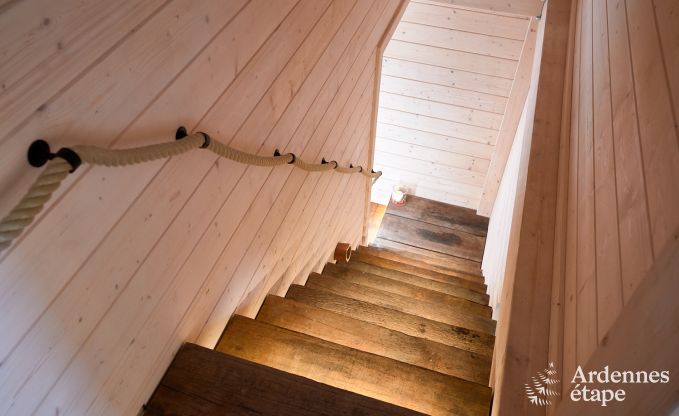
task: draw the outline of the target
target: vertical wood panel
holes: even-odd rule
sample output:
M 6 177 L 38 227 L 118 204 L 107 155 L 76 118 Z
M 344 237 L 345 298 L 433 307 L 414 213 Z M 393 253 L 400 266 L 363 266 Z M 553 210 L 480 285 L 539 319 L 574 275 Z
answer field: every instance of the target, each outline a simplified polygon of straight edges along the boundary
M 578 330 L 577 341 L 577 362 L 584 362 L 596 348 L 597 342 L 596 266 L 595 245 L 595 208 L 593 132 L 592 45 L 592 8 L 593 0 L 583 0 L 582 7 L 582 23 L 580 72 L 579 109 L 578 179 L 577 254 L 577 326 Z
M 636 96 L 640 138 L 647 192 L 653 247 L 656 254 L 672 237 L 672 233 L 679 223 L 679 195 L 676 185 L 679 181 L 679 145 L 668 85 L 652 2 L 640 0 L 628 0 L 626 5 L 634 82 Z
M 602 339 L 622 309 L 622 288 L 618 224 L 619 222 L 615 180 L 616 176 L 612 122 L 610 73 L 608 43 L 608 32 L 606 2 L 597 0 L 593 5 L 593 61 L 593 96 L 594 180 L 594 186 L 596 197 L 595 205 L 596 267 L 596 286 L 597 320 L 598 342 Z
M 629 45 L 626 10 L 624 0 L 607 0 L 609 36 L 610 67 L 615 69 L 610 72 L 611 82 L 611 95 L 615 144 L 616 184 L 617 190 L 621 258 L 621 271 L 623 287 L 623 300 L 627 301 L 653 262 L 653 253 L 645 181 L 639 135 L 636 98 Z
M 242 165 L 217 159 L 208 152 L 193 152 L 177 158 L 127 169 L 81 168 L 62 190 L 46 213 L 0 262 L 0 306 L 5 312 L 0 324 L 8 329 L 1 343 L 4 363 L 0 369 L 0 412 L 9 414 L 48 413 L 91 414 L 136 414 L 154 387 L 179 345 L 205 332 L 207 343 L 238 304 L 261 298 L 288 268 L 295 277 L 326 261 L 338 238 L 358 241 L 365 193 L 363 177 L 330 173 L 308 174 L 288 167 L 247 169 Z M 90 140 L 88 144 L 123 147 L 166 139 L 178 123 L 204 130 L 240 149 L 270 154 L 275 147 L 301 155 L 306 160 L 335 159 L 343 164 L 367 162 L 368 134 L 370 130 L 367 86 L 375 72 L 375 51 L 400 3 L 387 1 L 289 0 L 273 3 L 266 1 L 206 2 L 200 7 L 184 0 L 174 0 L 121 41 L 94 24 L 79 28 L 87 36 L 116 45 L 109 52 L 97 50 L 96 42 L 83 52 L 89 56 L 106 55 L 57 95 L 45 115 L 32 116 L 19 133 L 1 144 L 5 156 L 25 151 L 24 144 L 38 133 L 57 146 Z M 4 163 L 1 170 L 25 176 L 11 185 L 17 193 L 33 173 Z M 60 20 L 53 20 L 56 30 L 70 31 Z M 41 262 L 30 262 L 31 253 L 41 253 Z M 72 77 L 54 66 L 55 77 Z M 120 8 L 110 21 L 129 11 Z M 107 15 L 105 7 L 92 12 Z
M 640 291 L 648 289 L 657 277 L 648 273 L 657 262 L 655 255 L 671 246 L 679 220 L 677 193 L 670 191 L 670 183 L 679 183 L 677 156 L 678 146 L 672 92 L 672 76 L 667 70 L 672 51 L 666 49 L 668 33 L 675 29 L 661 28 L 668 16 L 659 17 L 651 2 L 631 0 L 609 0 L 605 2 L 582 0 L 576 20 L 576 38 L 571 131 L 566 242 L 565 301 L 563 332 L 563 375 L 568 380 L 578 364 L 588 368 L 601 368 L 601 357 L 608 356 L 605 365 L 627 367 L 638 357 L 646 357 L 650 348 L 626 348 L 624 342 L 612 346 L 617 335 L 635 325 L 632 312 Z M 636 403 L 610 410 L 618 414 L 649 414 L 665 405 L 672 394 L 669 387 L 653 389 L 659 399 L 657 406 L 641 396 L 631 399 Z M 656 360 L 656 367 L 672 368 L 669 343 L 661 342 L 656 350 L 663 362 Z M 578 405 L 569 400 L 561 400 L 550 414 L 567 415 L 577 412 Z M 660 321 L 677 321 L 675 316 L 667 315 L 648 322 L 650 334 L 661 326 Z M 654 303 L 663 306 L 672 295 L 656 293 Z M 565 398 L 573 386 L 566 383 L 562 392 Z M 671 15 L 672 8 L 660 1 L 661 8 Z M 559 354 L 559 346 L 552 344 L 550 355 Z
M 674 0 L 653 0 L 655 11 L 655 17 L 663 55 L 664 71 L 667 77 L 673 105 L 675 129 L 679 129 L 679 88 L 679 25 L 677 25 L 677 19 L 679 19 L 679 3 Z
M 564 307 L 563 364 L 564 374 L 570 374 L 576 369 L 577 355 L 577 251 L 578 231 L 577 222 L 579 201 L 578 197 L 579 153 L 580 64 L 582 35 L 582 0 L 576 3 L 577 12 L 575 33 L 572 96 L 569 153 L 569 176 L 566 241 L 566 251 L 564 283 L 564 291 L 565 303 Z M 567 394 L 568 386 L 565 382 L 562 386 L 563 394 Z

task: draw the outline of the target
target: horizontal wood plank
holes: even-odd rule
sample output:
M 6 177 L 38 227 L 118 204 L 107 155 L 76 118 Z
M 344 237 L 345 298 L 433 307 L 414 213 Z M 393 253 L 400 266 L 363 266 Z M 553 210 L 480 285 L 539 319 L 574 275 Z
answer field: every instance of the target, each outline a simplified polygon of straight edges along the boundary
M 382 63 L 382 74 L 406 79 L 417 80 L 428 83 L 472 91 L 504 97 L 508 97 L 511 89 L 512 81 L 508 79 L 495 76 L 485 75 L 477 73 L 431 65 L 423 63 L 385 57 Z
M 412 336 L 428 339 L 432 341 L 488 356 L 492 355 L 494 336 L 480 332 L 447 324 L 366 302 L 339 295 L 325 290 L 295 285 L 291 285 L 285 297 L 296 301 L 335 312 L 342 315 L 368 322 Z
M 362 273 L 354 271 L 347 273 L 346 269 L 338 271 L 335 265 L 329 264 L 324 268 L 323 275 L 340 278 L 346 281 L 387 292 L 409 297 L 409 298 L 443 306 L 454 310 L 485 317 L 490 317 L 492 313 L 491 309 L 486 305 L 461 297 L 437 291 L 417 285 L 373 274 Z M 430 280 L 421 277 L 420 280 Z
M 348 297 L 407 313 L 417 315 L 432 320 L 488 334 L 494 334 L 495 322 L 487 318 L 458 311 L 449 310 L 441 305 L 434 304 L 424 301 L 414 300 L 408 297 L 375 289 L 349 282 L 337 278 L 327 277 L 312 272 L 306 283 L 307 287 L 330 291 L 339 295 Z
M 457 207 L 431 200 L 414 196 L 411 196 L 403 206 L 389 205 L 387 213 L 415 220 L 462 231 L 479 236 L 485 237 L 488 229 L 489 219 L 484 217 L 479 216 L 471 209 Z
M 268 296 L 257 316 L 257 320 L 348 347 L 421 367 L 484 385 L 487 384 L 490 368 L 490 361 L 487 357 L 418 337 L 414 337 L 367 322 L 352 318 L 319 308 L 276 296 Z
M 418 413 L 370 398 L 316 382 L 311 380 L 193 344 L 184 344 L 177 354 L 153 396 L 147 405 L 145 414 L 154 415 L 222 415 L 226 414 L 243 415 L 346 415 L 380 415 L 384 414 L 413 415 Z
M 378 237 L 417 246 L 433 251 L 480 262 L 482 258 L 485 239 L 476 235 L 425 222 L 412 220 L 387 213 L 384 217 Z
M 445 294 L 472 301 L 482 305 L 488 305 L 488 299 L 487 295 L 468 289 L 459 287 L 459 286 L 419 276 L 403 273 L 396 275 L 391 275 L 388 279 L 399 282 L 401 282 Z M 323 268 L 323 274 L 329 274 L 341 277 L 350 275 L 363 276 L 367 279 L 375 279 L 380 280 L 385 278 L 376 274 L 350 268 L 341 263 L 334 264 L 330 263 Z
M 353 349 L 236 315 L 231 319 L 218 344 L 217 350 L 334 386 L 432 415 L 487 415 L 491 390 L 484 386 L 397 361 Z M 384 374 L 390 374 L 392 382 L 385 383 Z

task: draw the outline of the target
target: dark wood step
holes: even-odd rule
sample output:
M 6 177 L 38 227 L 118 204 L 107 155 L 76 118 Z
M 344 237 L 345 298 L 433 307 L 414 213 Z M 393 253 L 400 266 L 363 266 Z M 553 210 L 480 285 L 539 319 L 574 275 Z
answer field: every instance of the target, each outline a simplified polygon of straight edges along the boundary
M 430 271 L 424 272 L 412 267 L 405 267 L 405 264 L 393 261 L 370 256 L 363 256 L 357 255 L 355 259 L 352 253 L 352 259 L 347 263 L 343 263 L 340 265 L 362 271 L 387 277 L 400 276 L 404 274 L 408 274 L 426 278 L 472 290 L 482 294 L 486 294 L 486 285 L 479 281 L 473 281 L 457 276 L 447 275 Z M 365 262 L 370 261 L 370 263 Z
M 296 285 L 291 285 L 285 297 L 293 300 L 360 320 L 368 322 L 409 335 L 426 339 L 480 354 L 492 357 L 495 336 L 430 320 L 425 318 L 336 294 L 325 290 Z
M 369 416 L 395 415 L 414 416 L 420 413 L 357 394 L 319 383 L 315 381 L 192 344 L 185 344 L 177 354 L 147 405 L 145 415 L 155 416 L 166 415 L 199 416 L 211 415 L 280 416 L 314 416 L 318 415 Z
M 471 280 L 478 281 L 483 280 L 482 272 L 480 267 L 480 263 L 464 259 L 448 256 L 446 256 L 446 260 L 452 259 L 454 261 L 435 261 L 431 255 L 426 255 L 434 252 L 423 251 L 422 254 L 418 254 L 403 250 L 392 249 L 376 245 L 386 240 L 378 240 L 370 246 L 359 246 L 356 252 L 360 252 L 371 256 L 378 257 L 403 263 L 444 274 L 467 277 Z M 416 246 L 411 249 L 417 250 Z
M 277 326 L 302 333 L 341 345 L 421 367 L 484 385 L 488 385 L 491 361 L 489 357 L 421 338 L 407 335 L 403 333 L 292 300 L 269 295 L 262 306 L 256 319 Z
M 471 209 L 452 205 L 419 197 L 412 195 L 408 195 L 406 204 L 402 206 L 398 206 L 390 204 L 386 213 L 429 223 L 457 230 L 484 237 L 486 236 L 489 222 L 488 218 L 477 215 L 475 211 Z
M 462 279 L 481 284 L 485 283 L 483 277 L 479 274 L 472 274 L 464 272 L 454 272 L 443 273 L 419 266 L 406 261 L 388 259 L 368 253 L 367 250 L 358 250 L 352 254 L 352 259 L 366 263 L 401 271 L 425 277 L 441 277 L 443 276 L 452 277 L 456 280 Z
M 449 309 L 445 306 L 417 300 L 350 282 L 337 278 L 311 273 L 305 286 L 329 291 L 344 296 L 396 310 L 452 325 L 493 335 L 495 328 L 495 322 L 488 318 Z
M 467 288 L 460 287 L 456 285 L 414 275 L 402 273 L 403 274 L 393 275 L 387 278 L 396 281 L 435 291 L 471 301 L 483 305 L 488 305 L 489 297 L 487 294 L 483 294 Z M 372 278 L 377 277 L 384 278 L 386 277 L 348 267 L 345 263 L 337 263 L 339 264 L 328 263 L 323 270 L 323 272 L 331 272 L 339 276 L 352 275 L 364 276 L 367 278 Z
M 492 309 L 488 306 L 455 296 L 397 280 L 346 268 L 332 264 L 327 264 L 323 271 L 323 275 L 327 275 L 340 278 L 354 283 L 380 290 L 439 305 L 444 305 L 454 310 L 462 311 L 468 314 L 473 314 L 489 318 L 492 316 Z M 415 276 L 414 278 L 420 280 L 429 280 Z M 473 291 L 468 291 L 471 293 L 478 293 Z
M 388 209 L 386 214 L 383 218 L 378 233 L 378 238 L 401 242 L 432 251 L 476 261 L 481 261 L 485 244 L 485 237 L 483 237 L 442 226 L 414 220 L 390 214 Z
M 217 346 L 217 350 L 284 371 L 299 375 L 329 385 L 428 414 L 437 415 L 488 415 L 491 393 L 488 387 L 426 369 L 332 343 L 321 339 L 236 315 L 229 322 Z
M 410 245 L 377 237 L 371 244 L 370 248 L 374 248 L 383 251 L 379 256 L 381 257 L 399 260 L 399 257 L 426 262 L 434 266 L 479 276 L 481 275 L 480 262 L 478 262 L 462 258 L 434 252 Z M 445 273 L 447 271 L 441 270 Z

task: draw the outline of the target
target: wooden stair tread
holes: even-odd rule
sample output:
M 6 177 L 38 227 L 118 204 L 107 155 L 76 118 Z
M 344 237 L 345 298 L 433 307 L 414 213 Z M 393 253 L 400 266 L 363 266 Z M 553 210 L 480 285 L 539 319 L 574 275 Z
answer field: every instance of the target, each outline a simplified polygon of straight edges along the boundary
M 296 285 L 291 285 L 287 293 L 286 298 L 371 323 L 409 335 L 427 339 L 447 345 L 492 357 L 495 336 L 439 322 L 418 316 L 347 297 L 325 290 Z
M 460 287 L 456 285 L 414 275 L 406 274 L 395 274 L 388 277 L 382 276 L 348 267 L 343 263 L 328 263 L 322 273 L 331 272 L 339 276 L 346 276 L 350 275 L 361 276 L 368 278 L 375 278 L 388 279 L 410 285 L 415 286 L 453 296 L 471 301 L 481 305 L 488 305 L 489 299 L 488 295 L 466 288 Z
M 425 339 L 411 336 L 380 326 L 292 300 L 269 295 L 262 306 L 256 319 L 280 327 L 305 334 L 344 346 L 382 356 L 484 385 L 488 384 L 490 371 L 490 357 L 478 354 Z
M 436 270 L 441 272 L 446 273 L 451 270 L 477 276 L 481 275 L 480 263 L 475 261 L 440 253 L 434 252 L 406 244 L 377 237 L 368 248 L 378 251 L 369 253 L 377 256 L 395 260 L 399 260 L 406 263 L 414 260 L 414 264 L 425 262 L 430 266 L 428 267 L 435 270 L 435 266 L 444 270 Z
M 489 318 L 492 316 L 492 309 L 488 306 L 461 297 L 440 292 L 401 281 L 373 274 L 370 274 L 330 264 L 324 268 L 323 274 L 335 277 L 358 284 L 380 290 L 439 305 L 443 306 L 469 314 L 473 314 Z M 425 278 L 419 278 L 419 280 L 425 280 Z M 477 292 L 470 291 L 472 294 Z
M 439 305 L 419 300 L 346 281 L 339 278 L 312 273 L 307 280 L 306 286 L 324 289 L 342 295 L 408 313 L 413 314 L 437 321 L 494 335 L 495 322 L 489 318 L 467 313 L 457 310 L 453 310 L 443 305 Z
M 432 415 L 488 415 L 491 393 L 488 387 L 387 358 L 346 347 L 303 334 L 258 321 L 236 315 L 229 322 L 217 346 L 217 350 L 326 384 Z
M 401 268 L 400 270 L 394 265 L 383 262 L 380 264 L 367 263 L 362 260 L 369 260 L 364 257 L 357 256 L 354 258 L 352 254 L 352 259 L 347 263 L 343 263 L 342 266 L 386 277 L 397 277 L 406 274 L 426 278 L 472 290 L 482 294 L 486 294 L 486 285 L 480 282 L 475 282 L 455 276 L 441 274 L 439 273 L 421 273 L 417 274 L 417 270 Z
M 442 226 L 480 236 L 485 237 L 488 229 L 489 219 L 478 215 L 473 209 L 452 205 L 412 195 L 408 195 L 406 204 L 399 206 L 390 203 L 386 213 Z
M 356 251 L 368 255 L 395 261 L 411 265 L 420 268 L 451 275 L 460 274 L 482 279 L 482 272 L 479 264 L 481 263 L 459 258 L 451 257 L 454 261 L 450 261 L 447 266 L 431 261 L 431 258 L 416 254 L 403 250 L 392 249 L 373 244 L 369 246 L 359 246 Z
M 431 251 L 480 262 L 482 258 L 485 244 L 485 237 L 476 235 L 439 225 L 417 220 L 413 220 L 389 213 L 389 208 L 382 219 L 377 237 L 409 244 Z
M 316 415 L 369 416 L 395 415 L 414 416 L 420 413 L 330 386 L 296 375 L 192 344 L 185 344 L 181 348 L 146 406 L 145 414 L 149 416 L 175 414 L 186 416 L 218 415 L 273 416 L 312 416 Z
M 452 278 L 453 281 L 464 280 L 476 283 L 483 284 L 484 280 L 480 273 L 476 274 L 452 270 L 444 273 L 436 271 L 426 267 L 421 267 L 406 259 L 389 259 L 369 253 L 365 250 L 359 249 L 352 253 L 352 259 L 365 263 L 371 264 L 382 267 L 400 271 L 424 277 L 445 279 L 446 278 Z

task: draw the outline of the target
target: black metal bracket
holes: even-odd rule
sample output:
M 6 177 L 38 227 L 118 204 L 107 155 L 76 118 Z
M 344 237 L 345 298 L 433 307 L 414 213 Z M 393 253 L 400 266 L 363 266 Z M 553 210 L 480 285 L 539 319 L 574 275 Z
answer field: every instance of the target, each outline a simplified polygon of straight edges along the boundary
M 274 151 L 274 157 L 278 157 L 282 156 L 282 155 L 279 150 L 279 149 L 276 148 Z M 288 164 L 292 164 L 294 163 L 296 159 L 296 155 L 293 153 L 288 153 L 293 156 L 290 162 L 288 162 Z
M 57 153 L 52 153 L 50 146 L 45 140 L 39 139 L 33 142 L 29 147 L 27 154 L 27 158 L 30 165 L 34 167 L 41 167 L 54 158 L 59 157 L 68 162 L 71 167 L 70 173 L 74 172 L 82 163 L 80 156 L 73 150 L 69 148 L 62 148 L 57 151 Z
M 176 140 L 180 140 L 188 136 L 188 132 L 186 128 L 183 126 L 181 126 L 176 130 L 175 137 Z M 211 141 L 211 137 L 206 133 L 202 132 L 197 133 L 203 135 L 204 141 L 200 148 L 206 148 L 210 145 Z
M 180 140 L 188 136 L 188 134 L 187 130 L 184 126 L 180 126 L 176 131 L 175 135 L 175 139 L 178 140 Z

